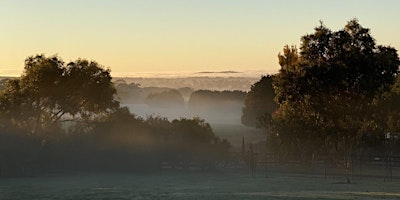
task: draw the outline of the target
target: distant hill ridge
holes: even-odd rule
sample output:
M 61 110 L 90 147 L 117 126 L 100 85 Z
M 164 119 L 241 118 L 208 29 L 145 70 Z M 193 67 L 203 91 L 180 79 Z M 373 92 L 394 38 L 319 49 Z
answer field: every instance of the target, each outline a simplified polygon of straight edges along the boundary
M 219 74 L 227 74 L 232 73 L 237 74 L 235 73 L 240 73 L 242 72 L 232 71 L 221 71 L 217 72 L 209 71 L 204 71 L 200 72 L 196 72 L 199 74 L 214 74 L 212 73 Z

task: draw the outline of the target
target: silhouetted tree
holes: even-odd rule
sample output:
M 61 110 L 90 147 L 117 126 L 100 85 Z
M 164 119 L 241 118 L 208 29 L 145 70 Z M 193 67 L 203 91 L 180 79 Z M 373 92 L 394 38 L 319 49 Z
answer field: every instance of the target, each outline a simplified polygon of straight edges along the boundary
M 122 104 L 123 103 L 127 104 L 128 103 L 140 103 L 143 101 L 142 92 L 139 84 L 133 83 L 128 84 L 123 80 L 120 79 L 114 82 L 114 84 L 117 92 L 118 100 L 120 100 Z
M 267 115 L 271 116 L 272 114 L 278 107 L 274 100 L 275 92 L 273 88 L 272 83 L 273 76 L 269 75 L 267 76 L 263 76 L 259 81 L 255 83 L 251 86 L 251 90 L 247 94 L 242 111 L 242 115 L 241 120 L 242 124 L 247 126 L 260 127 L 264 122 L 261 120 Z
M 374 122 L 374 113 L 376 109 L 376 100 L 384 93 L 390 90 L 398 71 L 399 59 L 395 48 L 376 45 L 368 29 L 364 28 L 355 19 L 348 22 L 344 29 L 334 32 L 329 29 L 322 24 L 316 28 L 314 33 L 302 37 L 300 52 L 294 47 L 285 46 L 283 54 L 279 54 L 279 61 L 281 69 L 274 79 L 274 86 L 279 109 L 273 117 L 275 128 L 283 145 L 292 152 L 298 152 L 304 157 L 309 157 L 314 151 L 322 151 L 330 154 L 340 152 L 340 156 L 345 154 L 344 163 L 347 167 L 349 163 L 349 154 L 357 147 L 362 136 L 371 128 L 370 124 Z
M 78 121 L 87 121 L 110 112 L 118 107 L 119 103 L 114 100 L 115 90 L 111 80 L 110 71 L 102 68 L 98 63 L 85 60 L 79 59 L 66 65 L 61 59 L 55 56 L 51 57 L 46 57 L 42 54 L 26 58 L 24 72 L 20 78 L 8 81 L 6 88 L 0 95 L 0 114 L 8 118 L 8 122 L 14 126 L 27 129 L 34 133 L 38 133 L 48 128 L 56 128 L 60 126 L 60 122 L 65 120 Z
M 178 90 L 172 89 L 174 90 L 170 90 L 159 93 L 155 93 L 151 94 L 145 99 L 145 103 L 151 106 L 160 107 L 180 106 L 183 106 L 184 104 L 184 100 L 182 95 Z

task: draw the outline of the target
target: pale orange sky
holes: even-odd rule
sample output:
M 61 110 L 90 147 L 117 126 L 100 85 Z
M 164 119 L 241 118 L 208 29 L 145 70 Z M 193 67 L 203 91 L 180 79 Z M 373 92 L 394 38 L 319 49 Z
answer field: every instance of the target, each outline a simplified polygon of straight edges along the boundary
M 0 24 L 2 28 L 0 35 L 0 75 L 19 75 L 23 68 L 24 59 L 30 55 L 43 53 L 47 55 L 57 54 L 67 62 L 79 58 L 94 60 L 111 69 L 113 74 L 118 76 L 140 72 L 162 73 L 170 72 L 223 71 L 229 70 L 240 71 L 256 70 L 271 73 L 278 71 L 277 55 L 286 44 L 299 46 L 301 36 L 311 32 L 321 19 L 330 28 L 337 30 L 342 28 L 348 20 L 357 17 L 362 25 L 370 29 L 378 44 L 389 45 L 399 49 L 400 15 L 400 1 L 390 0 L 374 1 L 370 0 L 334 1 L 320 1 L 312 0 L 296 1 L 238 0 L 227 1 L 221 0 L 155 0 L 151 1 L 141 0 L 121 0 L 117 1 L 95 0 L 80 1 L 76 0 L 39 0 L 35 1 L 23 0 L 5 0 L 0 2 Z

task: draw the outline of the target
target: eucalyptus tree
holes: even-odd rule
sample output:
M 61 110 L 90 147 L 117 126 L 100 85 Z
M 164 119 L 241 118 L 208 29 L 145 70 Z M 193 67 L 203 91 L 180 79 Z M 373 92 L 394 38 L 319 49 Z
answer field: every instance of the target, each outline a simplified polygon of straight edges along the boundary
M 3 119 L 8 119 L 4 123 L 11 126 L 21 128 L 28 130 L 32 133 L 39 133 L 45 130 L 59 129 L 62 121 L 87 121 L 110 112 L 119 107 L 119 103 L 114 100 L 115 89 L 111 81 L 110 70 L 105 69 L 96 62 L 79 59 L 73 62 L 66 64 L 57 56 L 47 57 L 43 55 L 29 56 L 25 61 L 25 66 L 24 71 L 19 79 L 13 79 L 7 82 L 6 89 L 1 92 L 0 97 L 0 113 Z

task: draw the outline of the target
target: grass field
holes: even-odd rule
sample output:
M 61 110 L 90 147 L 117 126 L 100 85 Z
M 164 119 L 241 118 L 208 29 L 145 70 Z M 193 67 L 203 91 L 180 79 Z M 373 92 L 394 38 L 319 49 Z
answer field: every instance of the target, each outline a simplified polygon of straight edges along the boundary
M 270 166 L 267 179 L 262 168 L 254 178 L 244 168 L 240 170 L 232 169 L 222 169 L 218 172 L 184 171 L 164 171 L 156 173 L 137 174 L 133 173 L 78 173 L 50 175 L 39 177 L 9 178 L 0 178 L 0 200 L 85 200 L 98 199 L 102 200 L 115 199 L 125 200 L 175 199 L 180 200 L 195 199 L 218 200 L 223 199 L 234 200 L 257 199 L 344 199 L 400 199 L 400 179 L 396 178 L 391 182 L 385 182 L 383 176 L 385 175 L 380 167 L 377 168 L 377 176 L 372 176 L 353 179 L 351 184 L 346 184 L 344 176 L 342 171 L 330 171 L 326 179 L 322 173 L 323 169 L 317 170 L 313 174 L 309 169 L 305 170 L 298 168 L 286 170 L 280 166 Z M 217 135 L 230 141 L 236 150 L 240 149 L 243 136 L 247 143 L 254 143 L 264 139 L 265 132 L 261 129 L 248 128 L 240 125 L 234 126 L 214 123 L 213 128 Z M 375 175 L 374 173 L 367 173 L 367 169 L 363 169 L 364 173 Z M 282 173 L 289 170 L 293 173 Z
M 154 174 L 73 174 L 66 176 L 55 176 L 5 179 L 0 179 L 0 200 L 41 199 L 45 200 L 56 199 L 62 200 L 83 199 L 196 199 L 227 199 L 231 200 L 240 199 L 368 199 L 400 199 L 400 179 L 392 182 L 385 182 L 381 179 L 368 179 L 356 181 L 351 184 L 345 184 L 342 179 L 326 179 L 314 176 L 276 174 L 270 174 L 267 179 L 260 173 L 255 178 L 244 172 L 217 172 L 213 173 L 197 172 L 162 172 Z

